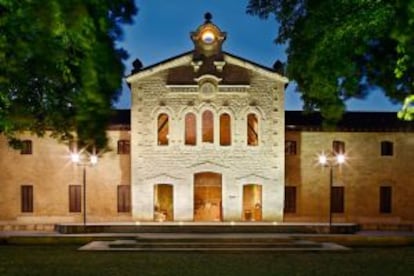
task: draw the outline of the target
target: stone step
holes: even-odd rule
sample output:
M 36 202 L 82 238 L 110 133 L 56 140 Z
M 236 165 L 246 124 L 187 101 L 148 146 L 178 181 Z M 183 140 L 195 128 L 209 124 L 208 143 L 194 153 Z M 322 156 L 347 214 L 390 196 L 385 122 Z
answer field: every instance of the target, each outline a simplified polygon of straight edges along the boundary
M 257 237 L 257 235 L 251 234 L 246 234 L 245 237 L 217 237 L 213 234 L 198 235 L 194 235 L 191 237 L 181 237 L 178 233 L 175 237 L 147 237 L 143 238 L 139 237 L 134 239 L 126 239 L 129 240 L 134 240 L 139 243 L 145 242 L 156 243 L 190 243 L 194 242 L 211 243 L 225 243 L 223 244 L 232 243 L 291 243 L 297 240 L 289 236 L 271 237 Z
M 141 223 L 137 224 L 90 224 L 86 225 L 78 224 L 59 224 L 55 226 L 55 230 L 59 233 L 64 234 L 104 233 L 292 233 L 311 234 L 322 233 L 353 234 L 359 230 L 359 225 L 350 223 L 337 224 L 330 226 L 326 224 L 314 224 L 310 223 L 298 224 L 293 224 L 285 223 L 281 224 L 265 223 L 243 223 L 231 224 L 225 223 L 205 224 L 185 223 L 187 224 L 173 223 Z
M 314 248 L 323 246 L 319 243 L 304 242 L 290 243 L 253 243 L 249 242 L 245 243 L 237 242 L 239 243 L 216 243 L 194 242 L 189 242 L 185 243 L 177 242 L 173 242 L 171 243 L 138 243 L 134 244 L 120 243 L 115 243 L 109 244 L 109 248 L 139 248 L 143 249 L 148 248 L 202 248 L 263 248 Z
M 113 241 L 93 241 L 83 246 L 78 250 L 87 251 L 187 251 L 206 251 L 210 252 L 219 251 L 233 252 L 244 251 L 265 252 L 280 251 L 323 251 L 344 250 L 348 250 L 348 248 L 332 243 L 322 243 L 300 240 L 296 240 L 281 242 L 268 242 L 264 241 L 260 242 L 254 242 L 248 241 L 240 242 L 207 242 L 198 240 L 182 242 L 183 241 L 167 242 L 158 242 L 131 240 L 115 240 Z

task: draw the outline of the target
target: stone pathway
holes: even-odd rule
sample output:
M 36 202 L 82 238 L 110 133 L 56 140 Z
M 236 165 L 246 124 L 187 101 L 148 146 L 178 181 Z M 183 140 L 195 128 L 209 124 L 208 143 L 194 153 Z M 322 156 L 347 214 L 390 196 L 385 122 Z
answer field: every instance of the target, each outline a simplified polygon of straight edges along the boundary
M 214 234 L 208 235 L 192 234 L 178 235 L 180 234 L 168 235 L 153 235 L 140 235 L 133 239 L 116 239 L 112 241 L 93 241 L 79 248 L 79 250 L 86 251 L 150 251 L 187 252 L 191 251 L 202 252 L 237 252 L 241 251 L 252 252 L 298 251 L 338 251 L 349 250 L 349 248 L 330 242 L 318 242 L 298 239 L 285 235 L 278 235 L 262 234 L 258 235 L 246 234 L 226 234 Z

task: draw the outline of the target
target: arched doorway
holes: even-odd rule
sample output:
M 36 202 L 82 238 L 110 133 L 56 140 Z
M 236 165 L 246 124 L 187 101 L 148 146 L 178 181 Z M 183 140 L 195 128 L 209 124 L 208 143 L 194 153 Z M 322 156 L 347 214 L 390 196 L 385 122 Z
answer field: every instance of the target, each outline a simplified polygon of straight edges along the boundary
M 248 184 L 243 186 L 243 211 L 242 220 L 247 221 L 262 221 L 262 186 L 257 184 Z
M 194 221 L 222 221 L 222 175 L 217 173 L 209 172 L 202 172 L 194 175 Z
M 155 184 L 154 187 L 154 221 L 173 221 L 174 217 L 173 212 L 173 185 L 169 184 Z

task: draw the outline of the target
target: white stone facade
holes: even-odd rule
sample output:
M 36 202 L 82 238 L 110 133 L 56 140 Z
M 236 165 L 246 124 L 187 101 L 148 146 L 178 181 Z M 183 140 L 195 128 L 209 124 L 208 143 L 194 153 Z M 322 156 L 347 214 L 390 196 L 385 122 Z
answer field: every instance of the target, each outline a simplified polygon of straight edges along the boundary
M 209 75 L 202 76 L 198 85 L 169 85 L 167 81 L 168 71 L 177 66 L 191 66 L 191 53 L 141 71 L 132 75 L 127 79 L 131 86 L 132 99 L 131 114 L 131 161 L 132 215 L 134 220 L 149 221 L 154 220 L 154 186 L 158 184 L 169 184 L 173 186 L 173 221 L 194 221 L 194 191 L 195 173 L 212 172 L 221 175 L 221 216 L 218 221 L 239 221 L 244 219 L 243 206 L 243 186 L 249 184 L 257 184 L 261 186 L 262 221 L 283 221 L 284 183 L 284 90 L 286 79 L 269 69 L 263 68 L 233 56 L 224 54 L 225 67 L 231 64 L 247 71 L 250 78 L 248 85 L 220 85 L 216 77 Z M 214 143 L 202 143 L 202 115 L 205 110 L 210 110 L 214 115 Z M 185 145 L 185 115 L 190 112 L 196 115 L 197 141 L 195 146 Z M 231 146 L 221 146 L 219 142 L 220 128 L 220 115 L 224 113 L 229 114 L 231 119 Z M 160 114 L 168 114 L 169 121 L 168 145 L 157 145 L 157 119 Z M 257 146 L 247 145 L 247 114 L 255 114 L 258 119 L 258 134 L 259 140 Z M 207 91 L 203 91 L 205 81 L 211 83 Z

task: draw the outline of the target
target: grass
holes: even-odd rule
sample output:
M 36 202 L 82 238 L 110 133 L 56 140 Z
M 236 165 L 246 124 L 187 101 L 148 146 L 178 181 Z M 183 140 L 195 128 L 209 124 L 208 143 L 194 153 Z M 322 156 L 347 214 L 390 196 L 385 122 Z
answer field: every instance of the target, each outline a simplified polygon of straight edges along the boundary
M 169 253 L 119 252 L 76 252 L 77 246 L 71 245 L 49 245 L 45 246 L 1 245 L 0 250 L 0 275 L 141 275 L 224 275 L 228 276 L 235 275 L 338 275 L 414 275 L 414 247 L 386 248 L 358 248 L 348 252 L 329 253 L 327 252 L 267 253 Z

